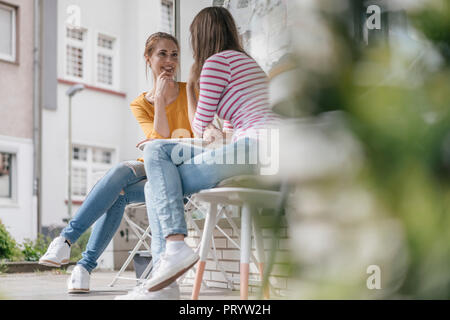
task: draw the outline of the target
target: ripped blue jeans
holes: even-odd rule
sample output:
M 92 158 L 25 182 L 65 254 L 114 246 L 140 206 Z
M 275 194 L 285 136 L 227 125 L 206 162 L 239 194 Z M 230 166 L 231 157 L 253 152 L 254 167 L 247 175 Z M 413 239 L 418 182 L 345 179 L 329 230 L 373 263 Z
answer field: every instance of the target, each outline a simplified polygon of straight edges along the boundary
M 156 242 L 164 239 L 170 235 L 179 234 L 187 235 L 187 227 L 184 215 L 184 198 L 201 190 L 215 187 L 218 183 L 227 178 L 242 175 L 253 175 L 257 173 L 258 165 L 250 160 L 255 158 L 255 148 L 257 140 L 246 138 L 216 149 L 207 149 L 180 142 L 168 140 L 156 140 L 146 146 L 144 150 L 144 162 L 149 181 L 145 186 L 145 196 L 149 221 L 153 236 L 152 243 L 152 254 L 164 247 Z
M 61 235 L 73 243 L 95 222 L 92 232 L 85 250 L 82 254 L 82 258 L 78 263 L 90 272 L 97 266 L 97 260 L 104 251 L 116 232 L 120 225 L 124 212 L 126 206 L 131 203 L 136 203 L 145 202 L 144 187 L 147 180 L 143 163 L 136 161 L 129 161 L 120 163 L 108 171 L 105 175 L 93 188 L 77 212 L 75 216 L 61 233 Z M 162 239 L 157 242 L 165 246 L 165 240 Z

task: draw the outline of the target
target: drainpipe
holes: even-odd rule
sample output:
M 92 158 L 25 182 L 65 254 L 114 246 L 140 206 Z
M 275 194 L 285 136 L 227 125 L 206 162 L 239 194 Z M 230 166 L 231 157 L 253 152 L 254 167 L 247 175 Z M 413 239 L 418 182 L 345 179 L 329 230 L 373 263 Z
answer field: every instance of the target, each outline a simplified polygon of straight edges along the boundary
M 34 38 L 33 61 L 33 144 L 34 148 L 33 155 L 33 210 L 35 214 L 36 220 L 36 236 L 41 232 L 41 197 L 40 193 L 41 187 L 41 125 L 42 121 L 41 116 L 41 50 L 42 28 L 42 5 L 41 0 L 34 0 Z
M 174 0 L 174 7 L 173 14 L 174 28 L 175 38 L 177 38 L 179 42 L 181 42 L 180 25 L 180 13 L 181 5 L 180 0 Z M 181 60 L 178 68 L 177 73 L 176 81 L 181 81 Z

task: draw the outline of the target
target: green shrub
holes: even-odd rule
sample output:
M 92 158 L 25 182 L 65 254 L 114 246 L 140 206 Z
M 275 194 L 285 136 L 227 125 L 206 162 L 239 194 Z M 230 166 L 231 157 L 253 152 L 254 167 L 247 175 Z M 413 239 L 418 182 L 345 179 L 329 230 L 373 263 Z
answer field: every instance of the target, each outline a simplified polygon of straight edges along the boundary
M 14 240 L 10 234 L 6 229 L 5 225 L 0 221 L 0 259 L 3 259 L 12 260 L 17 257 L 17 256 L 19 252 L 16 241 Z
M 2 224 L 0 219 L 0 265 L 2 260 L 15 261 L 25 260 L 26 261 L 37 261 L 45 254 L 52 239 L 52 238 L 39 233 L 36 240 L 25 239 L 25 241 L 21 244 L 19 246 L 6 229 L 6 227 Z M 71 261 L 79 261 L 82 257 L 82 253 L 85 249 L 88 241 L 91 234 L 91 230 L 87 230 L 71 247 Z M 0 272 L 2 272 L 2 268 L 6 266 L 0 266 Z
M 40 257 L 44 255 L 47 250 L 50 243 L 51 243 L 52 239 L 51 237 L 39 234 L 37 239 L 34 241 L 27 239 L 21 244 L 22 249 L 21 252 L 22 259 L 26 261 L 39 261 Z M 79 261 L 82 257 L 82 253 L 85 249 L 91 233 L 89 229 L 71 246 L 71 261 Z
M 24 248 L 21 251 L 22 254 L 25 261 L 38 261 L 41 256 L 44 255 L 52 239 L 41 234 L 38 234 L 36 241 L 33 241 L 29 239 L 25 239 L 25 240 L 21 246 Z

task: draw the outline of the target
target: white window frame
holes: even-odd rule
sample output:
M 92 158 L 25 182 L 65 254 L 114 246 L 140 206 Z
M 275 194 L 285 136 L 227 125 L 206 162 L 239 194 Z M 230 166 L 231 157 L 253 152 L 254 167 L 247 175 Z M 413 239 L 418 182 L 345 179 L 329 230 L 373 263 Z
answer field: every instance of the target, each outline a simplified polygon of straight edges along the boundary
M 17 60 L 16 54 L 17 50 L 17 7 L 12 6 L 0 3 L 0 7 L 7 10 L 12 12 L 12 16 L 11 27 L 12 32 L 11 36 L 12 54 L 10 55 L 0 52 L 0 60 L 3 60 L 9 62 L 16 62 Z
M 72 148 L 76 147 L 85 148 L 87 149 L 86 161 L 72 159 L 72 170 L 75 168 L 86 169 L 87 176 L 86 177 L 86 195 L 84 196 L 74 195 L 73 192 L 74 189 L 72 184 L 72 200 L 75 201 L 84 201 L 86 197 L 97 182 L 100 178 L 95 176 L 94 171 L 101 172 L 101 177 L 110 169 L 114 166 L 117 155 L 117 149 L 113 147 L 105 146 L 94 145 L 82 143 L 73 143 Z M 93 155 L 93 149 L 101 149 L 111 151 L 111 163 L 107 164 L 94 162 Z M 72 183 L 74 182 L 74 177 L 72 174 Z
M 175 21 L 174 17 L 175 7 L 175 1 L 169 0 L 160 0 L 160 21 L 159 28 L 161 31 L 166 32 L 170 34 L 175 36 Z M 172 14 L 170 15 L 172 31 L 171 29 L 169 33 L 168 30 L 163 30 L 163 17 L 162 12 L 163 14 L 163 8 L 165 4 L 170 4 L 172 7 Z
M 15 148 L 7 147 L 0 147 L 0 152 L 12 154 L 11 165 L 11 173 L 10 171 L 11 179 L 11 198 L 4 198 L 0 197 L 0 207 L 14 207 L 18 206 L 18 175 L 17 168 L 18 164 L 19 150 Z
M 119 73 L 120 69 L 119 63 L 120 59 L 119 54 L 119 47 L 120 45 L 118 37 L 104 32 L 97 31 L 95 34 L 95 40 L 94 61 L 95 86 L 106 89 L 113 90 L 118 90 L 119 84 L 118 84 L 120 77 Z M 98 54 L 102 54 L 111 56 L 113 61 L 112 66 L 112 84 L 110 85 L 99 81 L 98 72 Z M 101 36 L 113 40 L 113 49 L 108 49 L 98 46 L 98 38 Z
M 83 27 L 79 28 L 83 33 L 83 40 L 81 41 L 69 38 L 68 39 L 67 33 L 67 29 L 71 27 L 66 24 L 64 31 L 64 49 L 63 70 L 64 78 L 71 81 L 78 82 L 82 82 L 86 83 L 89 78 L 89 61 L 88 56 L 89 52 L 88 48 L 89 40 L 89 34 L 88 29 Z M 67 47 L 69 45 L 83 50 L 83 77 L 78 77 L 68 74 L 67 69 L 67 58 L 68 54 Z

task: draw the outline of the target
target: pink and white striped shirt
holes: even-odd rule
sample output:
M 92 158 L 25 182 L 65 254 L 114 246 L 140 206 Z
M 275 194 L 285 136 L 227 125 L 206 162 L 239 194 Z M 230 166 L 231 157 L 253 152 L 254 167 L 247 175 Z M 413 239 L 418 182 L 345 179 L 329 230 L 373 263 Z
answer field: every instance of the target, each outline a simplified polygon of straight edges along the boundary
M 276 127 L 280 119 L 271 109 L 269 104 L 268 81 L 266 74 L 254 60 L 243 53 L 231 50 L 227 50 L 209 57 L 205 62 L 200 77 L 200 87 L 199 98 L 192 129 L 201 136 L 208 124 L 212 122 L 216 113 L 224 121 L 224 130 L 234 130 L 233 141 L 251 134 L 263 128 Z

